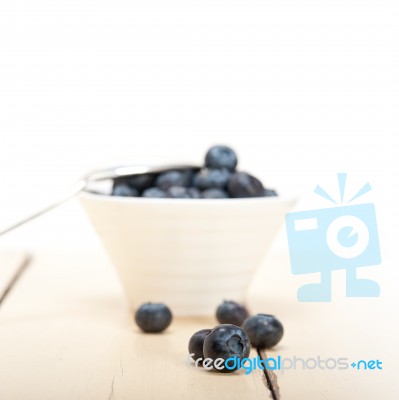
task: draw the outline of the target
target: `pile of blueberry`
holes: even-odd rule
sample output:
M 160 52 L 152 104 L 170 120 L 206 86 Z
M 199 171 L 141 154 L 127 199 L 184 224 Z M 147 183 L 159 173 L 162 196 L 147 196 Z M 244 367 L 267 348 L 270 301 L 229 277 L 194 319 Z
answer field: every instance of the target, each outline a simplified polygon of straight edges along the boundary
M 274 347 L 281 339 L 284 332 L 281 322 L 274 315 L 264 314 L 250 315 L 245 307 L 233 301 L 225 301 L 217 308 L 216 317 L 220 324 L 212 329 L 203 329 L 193 334 L 189 340 L 188 349 L 194 360 L 201 362 L 206 359 L 214 360 L 219 359 L 226 360 L 233 357 L 243 360 L 249 356 L 251 345 L 258 350 Z M 169 308 L 161 303 L 145 303 L 137 311 L 135 317 L 136 322 L 143 331 L 149 333 L 161 332 L 169 326 L 172 320 L 172 314 Z M 217 369 L 222 372 L 231 372 L 232 370 L 221 367 Z
M 193 169 L 177 170 L 172 170 L 157 174 L 144 174 L 114 179 L 112 195 L 130 197 L 163 198 L 176 198 L 207 199 L 259 197 L 272 196 L 277 196 L 276 191 L 264 188 L 263 184 L 256 178 L 248 173 L 236 171 L 238 160 L 236 153 L 229 146 L 218 145 L 209 149 L 205 157 L 205 166 L 198 171 Z

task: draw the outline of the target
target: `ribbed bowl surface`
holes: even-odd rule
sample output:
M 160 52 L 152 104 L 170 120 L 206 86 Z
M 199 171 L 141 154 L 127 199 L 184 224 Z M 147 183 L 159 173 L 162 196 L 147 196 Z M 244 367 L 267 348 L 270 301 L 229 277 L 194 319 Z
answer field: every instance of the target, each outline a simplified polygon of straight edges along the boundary
M 132 309 L 144 302 L 163 302 L 170 306 L 174 315 L 187 316 L 214 314 L 216 306 L 224 299 L 244 301 L 247 288 L 284 219 L 285 213 L 291 209 L 296 200 L 277 197 L 248 199 L 219 199 L 215 200 L 122 198 L 88 193 L 81 193 L 80 200 L 117 270 Z

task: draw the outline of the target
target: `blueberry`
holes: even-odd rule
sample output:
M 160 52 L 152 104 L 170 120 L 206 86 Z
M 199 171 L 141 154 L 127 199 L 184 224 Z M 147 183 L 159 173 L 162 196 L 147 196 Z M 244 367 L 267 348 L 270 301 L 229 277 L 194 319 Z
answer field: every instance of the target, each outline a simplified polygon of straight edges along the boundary
M 136 189 L 140 192 L 152 186 L 155 180 L 155 175 L 153 174 L 137 174 L 139 175 L 134 175 L 121 178 L 117 178 L 116 181 L 120 181 L 125 183 L 129 185 L 131 187 Z
M 219 145 L 211 147 L 206 154 L 205 159 L 205 166 L 211 168 L 226 168 L 231 171 L 234 171 L 237 165 L 238 160 L 236 154 L 230 147 Z
M 195 174 L 193 179 L 193 183 L 195 187 L 199 188 L 201 190 L 205 190 L 211 188 L 215 188 L 224 189 L 227 185 L 231 175 L 227 169 L 215 169 L 205 168 Z
M 163 173 L 158 176 L 155 182 L 156 186 L 164 190 L 166 190 L 173 186 L 189 186 L 192 175 L 192 171 L 189 170 L 185 171 L 172 170 Z
M 244 306 L 237 303 L 233 301 L 224 301 L 217 309 L 216 313 L 216 317 L 220 324 L 232 324 L 237 326 L 241 326 L 244 321 L 249 315 L 248 311 Z
M 163 190 L 156 187 L 152 187 L 147 189 L 142 193 L 142 197 L 151 198 L 165 198 L 166 196 L 166 192 Z
M 195 354 L 192 356 L 194 360 L 196 360 L 200 358 L 204 359 L 203 347 L 205 338 L 211 331 L 211 329 L 203 329 L 193 334 L 189 341 L 188 347 L 189 353 L 190 354 Z
M 195 198 L 196 199 L 201 198 L 201 193 L 197 188 L 193 187 L 189 187 L 188 189 L 187 187 L 187 192 L 188 192 L 191 198 Z
M 242 327 L 245 331 L 249 337 L 251 342 L 252 346 L 258 349 L 264 349 L 272 347 L 276 345 L 280 341 L 282 337 L 284 332 L 283 327 L 281 323 L 275 316 L 266 314 L 257 314 L 246 319 L 243 324 Z
M 198 194 L 197 192 L 192 190 L 192 188 L 188 188 L 180 186 L 173 186 L 168 189 L 166 193 L 168 198 L 197 198 L 193 196 L 197 196 Z
M 140 196 L 139 195 L 139 193 L 137 189 L 130 187 L 127 183 L 121 182 L 114 182 L 112 193 L 113 196 L 134 197 Z
M 213 360 L 220 358 L 226 360 L 233 357 L 236 357 L 240 359 L 247 358 L 250 352 L 250 341 L 246 333 L 240 327 L 229 324 L 223 324 L 215 327 L 205 338 L 203 350 L 205 358 L 209 358 Z M 232 370 L 224 368 L 222 372 L 231 372 Z
M 205 189 L 201 194 L 201 197 L 207 199 L 218 199 L 227 198 L 229 197 L 227 192 L 225 190 L 216 188 Z
M 264 191 L 264 196 L 267 197 L 278 196 L 277 192 L 273 189 L 269 189 L 265 188 Z
M 237 172 L 231 176 L 228 185 L 228 191 L 231 197 L 237 198 L 256 197 L 260 197 L 264 196 L 264 188 L 261 182 L 256 178 L 244 172 Z
M 159 303 L 145 303 L 137 310 L 135 316 L 135 320 L 137 324 L 144 332 L 148 332 L 155 333 L 160 332 L 166 329 L 170 324 L 172 320 L 172 314 L 169 308 L 165 304 Z

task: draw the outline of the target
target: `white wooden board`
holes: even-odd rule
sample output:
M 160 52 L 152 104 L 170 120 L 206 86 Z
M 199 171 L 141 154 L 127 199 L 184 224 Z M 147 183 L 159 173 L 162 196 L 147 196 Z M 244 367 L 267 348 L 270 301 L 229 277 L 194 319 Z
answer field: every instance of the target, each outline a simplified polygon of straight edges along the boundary
M 64 252 L 45 252 L 37 255 L 13 288 L 0 308 L 0 398 L 16 400 L 135 399 L 269 399 L 271 394 L 265 383 L 265 376 L 258 371 L 247 376 L 242 373 L 221 374 L 187 368 L 186 363 L 188 340 L 193 331 L 216 324 L 215 319 L 176 319 L 166 333 L 159 335 L 147 335 L 140 333 L 134 323 L 115 273 L 103 254 L 89 255 Z M 331 303 L 297 303 L 296 289 L 302 279 L 291 275 L 287 257 L 273 254 L 266 262 L 266 267 L 259 275 L 251 292 L 250 303 L 254 312 L 275 313 L 284 324 L 285 334 L 281 344 L 266 353 L 270 357 L 332 358 L 345 357 L 351 360 L 380 359 L 383 363 L 383 370 L 340 370 L 316 369 L 276 371 L 273 383 L 281 399 L 399 399 L 398 381 L 396 377 L 396 361 L 399 357 L 397 341 L 398 331 L 396 303 L 396 285 L 388 265 L 380 277 L 382 296 L 377 299 L 347 299 L 342 292 L 342 275 L 334 278 L 334 297 Z
M 0 312 L 0 398 L 13 400 L 136 399 L 266 399 L 269 392 L 260 373 L 246 376 L 242 373 L 222 374 L 187 368 L 187 344 L 192 333 L 202 328 L 215 325 L 214 319 L 175 320 L 166 333 L 159 335 L 142 334 L 134 324 L 116 277 L 106 261 L 100 258 L 48 253 L 37 256 Z

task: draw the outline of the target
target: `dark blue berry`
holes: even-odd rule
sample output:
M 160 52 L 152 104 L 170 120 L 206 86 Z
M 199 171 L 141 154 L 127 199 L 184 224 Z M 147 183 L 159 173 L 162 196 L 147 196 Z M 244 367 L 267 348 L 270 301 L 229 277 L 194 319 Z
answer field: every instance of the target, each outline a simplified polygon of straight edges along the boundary
M 236 153 L 229 147 L 220 145 L 214 146 L 207 151 L 205 158 L 205 166 L 211 168 L 226 168 L 231 171 L 234 171 L 236 167 L 238 162 Z
M 166 191 L 167 197 L 172 198 L 188 198 L 186 199 L 193 198 L 197 198 L 195 197 L 198 193 L 188 188 L 180 186 L 172 186 Z
M 156 186 L 164 190 L 166 190 L 173 186 L 189 186 L 192 175 L 192 170 L 184 171 L 172 170 L 163 173 L 158 176 L 155 182 Z
M 134 175 L 122 178 L 118 178 L 125 182 L 130 186 L 136 189 L 140 192 L 152 186 L 155 180 L 155 175 L 153 174 L 141 174 L 137 175 Z
M 264 196 L 264 188 L 261 182 L 256 178 L 251 175 L 244 172 L 237 172 L 231 176 L 228 185 L 228 191 L 231 197 L 236 198 L 256 197 L 260 197 Z
M 229 197 L 227 192 L 225 190 L 216 188 L 205 189 L 201 194 L 201 197 L 205 199 L 218 199 L 227 198 Z
M 195 198 L 196 199 L 201 198 L 201 193 L 197 188 L 193 187 L 189 187 L 188 189 L 187 187 L 187 192 L 188 192 L 191 198 Z
M 277 192 L 273 189 L 269 189 L 265 188 L 264 192 L 264 196 L 267 197 L 278 196 Z
M 137 189 L 130 187 L 127 183 L 121 182 L 114 182 L 112 193 L 113 196 L 134 197 L 140 196 L 139 195 L 139 193 Z
M 193 179 L 193 183 L 195 187 L 199 188 L 200 190 L 204 190 L 212 188 L 217 188 L 222 189 L 226 188 L 231 175 L 227 169 L 213 169 L 205 168 L 195 174 Z
M 200 358 L 204 359 L 203 347 L 205 338 L 211 331 L 211 329 L 203 329 L 193 334 L 189 341 L 189 342 L 188 346 L 189 354 L 193 354 L 192 359 L 196 360 Z
M 243 324 L 242 327 L 245 331 L 250 339 L 252 346 L 258 349 L 263 349 L 270 348 L 274 346 L 280 341 L 282 337 L 284 332 L 283 327 L 281 323 L 275 316 L 266 314 L 257 314 L 246 319 Z
M 137 310 L 135 316 L 135 320 L 138 326 L 145 332 L 151 333 L 155 333 L 160 332 L 166 329 L 170 324 L 172 320 L 172 314 L 169 308 L 165 304 L 159 303 L 145 303 Z
M 226 360 L 229 358 L 236 357 L 240 359 L 247 358 L 250 352 L 250 341 L 246 333 L 238 326 L 227 324 L 223 324 L 215 327 L 205 338 L 203 350 L 205 358 L 209 358 L 213 360 L 220 358 Z M 222 372 L 230 372 L 233 371 L 225 368 Z
M 249 315 L 248 311 L 244 306 L 233 301 L 224 301 L 217 309 L 216 313 L 216 317 L 220 324 L 232 324 L 237 326 L 241 326 L 244 321 Z
M 163 198 L 167 197 L 165 191 L 159 188 L 155 187 L 151 187 L 151 188 L 144 190 L 143 194 L 142 192 L 142 197 L 151 198 Z

